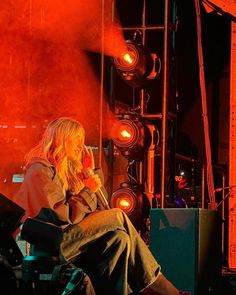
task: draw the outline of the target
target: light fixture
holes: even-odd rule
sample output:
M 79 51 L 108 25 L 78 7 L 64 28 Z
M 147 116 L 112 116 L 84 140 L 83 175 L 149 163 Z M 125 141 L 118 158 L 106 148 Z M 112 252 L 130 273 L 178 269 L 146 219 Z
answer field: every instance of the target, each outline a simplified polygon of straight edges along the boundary
M 118 189 L 114 191 L 110 199 L 110 204 L 111 208 L 119 208 L 123 210 L 129 217 L 134 226 L 139 229 L 143 222 L 144 218 L 148 216 L 150 208 L 150 204 L 148 198 L 143 194 L 141 189 L 140 186 L 132 184 L 129 182 L 123 182 Z
M 113 141 L 115 146 L 120 150 L 122 155 L 132 160 L 140 160 L 144 157 L 144 152 L 151 148 L 154 148 L 159 142 L 159 132 L 155 125 L 151 124 L 150 122 L 144 121 L 142 117 L 137 116 L 127 115 L 122 115 L 113 125 L 111 131 L 111 137 Z
M 126 83 L 133 87 L 142 87 L 148 79 L 154 79 L 158 76 L 160 72 L 161 66 L 160 58 L 155 54 L 148 53 L 147 51 L 141 43 L 136 41 L 126 40 L 126 51 L 121 53 L 119 56 L 114 58 L 114 65 L 119 75 L 124 79 Z

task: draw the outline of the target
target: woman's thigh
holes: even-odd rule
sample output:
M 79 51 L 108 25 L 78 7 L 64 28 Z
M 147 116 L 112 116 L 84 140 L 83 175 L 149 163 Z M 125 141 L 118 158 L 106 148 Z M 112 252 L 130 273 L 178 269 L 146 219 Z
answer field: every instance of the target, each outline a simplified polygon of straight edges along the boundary
M 62 253 L 67 259 L 78 255 L 86 249 L 87 245 L 92 243 L 96 241 L 102 237 L 107 233 L 117 230 L 125 231 L 123 213 L 120 209 L 115 208 L 113 209 L 100 211 L 96 211 L 87 216 L 87 217 L 78 224 L 69 226 L 65 231 L 61 247 Z

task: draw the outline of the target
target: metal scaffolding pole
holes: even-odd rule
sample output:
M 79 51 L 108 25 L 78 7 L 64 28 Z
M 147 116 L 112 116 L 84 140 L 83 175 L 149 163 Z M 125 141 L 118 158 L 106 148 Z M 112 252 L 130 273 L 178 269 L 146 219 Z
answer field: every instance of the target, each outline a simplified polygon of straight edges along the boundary
M 163 85 L 162 108 L 162 122 L 161 145 L 161 208 L 164 208 L 165 204 L 166 186 L 166 172 L 167 150 L 168 127 L 168 77 L 169 77 L 168 73 L 169 63 L 168 59 L 169 47 L 169 0 L 166 0 L 165 3 L 164 26 L 164 42 L 163 46 L 164 50 L 163 55 Z

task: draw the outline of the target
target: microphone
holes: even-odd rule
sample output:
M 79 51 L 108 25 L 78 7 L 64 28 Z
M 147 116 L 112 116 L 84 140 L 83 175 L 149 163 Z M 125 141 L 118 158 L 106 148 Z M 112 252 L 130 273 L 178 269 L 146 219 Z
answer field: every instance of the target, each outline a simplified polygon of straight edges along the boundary
M 81 291 L 81 287 L 83 287 L 83 280 L 85 276 L 85 274 L 81 268 L 78 268 L 74 270 L 71 276 L 71 278 L 69 282 L 67 283 L 66 287 L 63 292 L 62 295 L 66 295 L 74 293 L 73 291 Z
M 95 193 L 97 197 L 100 201 L 103 207 L 108 210 L 109 208 L 110 210 L 110 207 L 107 199 L 102 190 L 99 188 Z M 86 168 L 83 172 L 85 178 L 88 178 L 94 175 L 95 174 L 93 169 L 91 168 Z

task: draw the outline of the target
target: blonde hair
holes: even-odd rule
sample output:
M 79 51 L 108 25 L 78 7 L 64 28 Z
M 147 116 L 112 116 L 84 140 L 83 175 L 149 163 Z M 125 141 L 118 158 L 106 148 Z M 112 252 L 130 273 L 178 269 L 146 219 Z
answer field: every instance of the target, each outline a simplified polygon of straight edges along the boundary
M 85 131 L 82 125 L 77 121 L 73 119 L 66 117 L 61 117 L 49 123 L 43 135 L 41 140 L 26 156 L 26 165 L 29 165 L 32 161 L 33 158 L 38 157 L 49 161 L 53 165 L 55 166 L 59 177 L 62 183 L 64 191 L 70 190 L 74 193 L 77 194 L 82 188 L 84 186 L 82 181 L 78 175 L 82 171 L 82 166 L 81 159 L 78 159 L 78 161 L 73 161 L 68 158 L 65 149 L 65 142 L 70 138 L 74 138 L 78 136 L 84 142 L 85 135 Z

